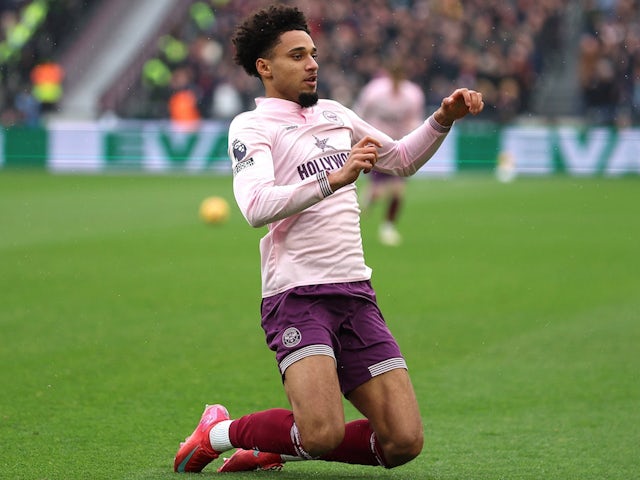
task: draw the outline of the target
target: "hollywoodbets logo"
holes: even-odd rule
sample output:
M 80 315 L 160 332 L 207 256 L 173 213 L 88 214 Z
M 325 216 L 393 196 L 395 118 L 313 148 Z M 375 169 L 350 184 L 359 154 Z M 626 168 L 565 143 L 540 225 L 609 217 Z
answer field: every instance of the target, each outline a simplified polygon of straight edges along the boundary
M 323 170 L 329 171 L 341 168 L 345 163 L 348 158 L 349 154 L 348 152 L 340 152 L 314 159 L 298 165 L 297 170 L 301 180 L 303 180 Z

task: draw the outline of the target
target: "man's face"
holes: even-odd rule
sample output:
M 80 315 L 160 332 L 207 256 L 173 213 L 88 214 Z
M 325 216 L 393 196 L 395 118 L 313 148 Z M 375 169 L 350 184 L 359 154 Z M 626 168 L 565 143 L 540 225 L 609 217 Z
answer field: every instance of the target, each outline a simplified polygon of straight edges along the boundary
M 280 41 L 274 48 L 270 57 L 258 60 L 258 68 L 264 82 L 266 96 L 280 98 L 296 102 L 306 106 L 314 105 L 317 100 L 317 79 L 318 65 L 316 61 L 316 48 L 311 38 L 306 32 L 299 30 L 284 32 L 280 37 Z M 261 68 L 259 62 L 263 62 Z

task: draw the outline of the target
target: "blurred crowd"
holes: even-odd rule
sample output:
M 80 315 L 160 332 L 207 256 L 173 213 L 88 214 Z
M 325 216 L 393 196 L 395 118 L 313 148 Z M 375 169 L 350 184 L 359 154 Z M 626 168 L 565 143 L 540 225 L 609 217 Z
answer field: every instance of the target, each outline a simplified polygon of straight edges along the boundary
M 580 86 L 583 96 L 583 112 L 589 124 L 625 126 L 631 124 L 640 125 L 640 0 L 589 0 L 584 2 L 585 16 L 585 26 L 580 42 L 580 57 L 579 76 Z
M 557 55 L 565 48 L 567 8 L 578 5 L 583 11 L 583 24 L 579 26 L 577 89 L 581 101 L 575 113 L 593 124 L 640 124 L 640 0 L 394 0 L 342 0 L 336 3 L 312 0 L 282 0 L 300 7 L 307 15 L 319 53 L 320 73 L 319 94 L 351 106 L 363 86 L 393 60 L 403 59 L 407 77 L 423 89 L 429 111 L 455 88 L 463 86 L 483 91 L 486 107 L 482 119 L 505 123 L 545 107 L 534 103 L 540 76 L 564 60 Z M 239 20 L 252 11 L 270 4 L 272 0 L 194 0 L 182 23 L 158 40 L 157 53 L 141 65 L 140 81 L 112 113 L 124 117 L 147 118 L 226 119 L 254 106 L 254 98 L 262 93 L 258 79 L 251 78 L 232 62 L 233 50 L 230 39 Z M 98 2 L 107 0 L 0 0 L 0 47 L 12 35 L 28 4 L 42 2 L 47 5 L 47 16 L 34 39 L 23 46 L 19 57 L 0 63 L 0 122 L 5 125 L 31 119 L 43 106 L 34 96 L 33 67 L 54 59 L 76 30 L 76 23 Z
M 64 73 L 55 60 L 60 52 L 72 39 L 86 13 L 101 0 L 0 0 L 0 125 L 10 125 L 18 123 L 30 125 L 38 124 L 42 113 L 53 108 L 61 96 L 63 89 Z
M 320 75 L 319 94 L 352 105 L 361 87 L 392 60 L 404 59 L 407 76 L 423 88 L 428 106 L 435 106 L 456 87 L 463 86 L 482 90 L 487 106 L 483 118 L 506 122 L 530 110 L 537 79 L 545 66 L 545 53 L 556 50 L 561 38 L 561 19 L 566 4 L 564 0 L 401 0 L 350 0 L 327 2 L 297 0 L 283 2 L 297 5 L 307 14 L 314 39 L 319 51 Z M 161 49 L 155 61 L 163 61 L 171 71 L 171 79 L 166 74 L 164 83 L 145 78 L 140 95 L 152 100 L 143 106 L 148 110 L 135 112 L 139 115 L 159 116 L 167 112 L 166 103 L 152 103 L 177 91 L 190 91 L 203 117 L 225 118 L 253 106 L 253 100 L 260 92 L 258 80 L 251 78 L 233 64 L 231 38 L 235 25 L 247 13 L 270 2 L 264 0 L 214 1 L 210 17 L 199 11 L 187 18 L 182 26 L 171 34 L 171 40 L 187 44 L 184 56 L 176 60 Z

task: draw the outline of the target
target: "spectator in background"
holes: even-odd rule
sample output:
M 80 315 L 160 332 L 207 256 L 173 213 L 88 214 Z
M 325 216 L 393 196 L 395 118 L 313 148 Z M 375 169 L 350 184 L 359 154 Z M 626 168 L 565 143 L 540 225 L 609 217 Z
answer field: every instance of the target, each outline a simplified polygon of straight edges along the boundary
M 40 105 L 31 92 L 24 90 L 16 95 L 14 104 L 16 112 L 19 114 L 17 122 L 29 127 L 37 127 L 40 123 Z
M 172 121 L 183 126 L 195 127 L 202 117 L 198 107 L 198 89 L 193 83 L 193 73 L 189 67 L 185 66 L 177 69 L 173 74 L 171 82 L 172 92 L 168 102 L 169 115 Z
M 605 125 L 615 123 L 620 91 L 616 78 L 615 69 L 611 59 L 599 55 L 597 43 L 594 39 L 587 37 L 582 41 L 582 57 L 583 63 L 580 76 L 583 99 L 585 104 L 585 112 L 589 123 L 596 125 Z M 590 48 L 595 46 L 595 51 Z
M 222 119 L 231 119 L 241 112 L 243 107 L 241 96 L 235 86 L 229 82 L 223 81 L 216 86 L 213 92 L 212 103 L 212 112 L 214 117 Z
M 171 120 L 176 123 L 194 125 L 202 118 L 197 107 L 197 99 L 193 91 L 187 89 L 175 91 L 169 99 L 169 111 Z
M 630 121 L 634 124 L 640 124 L 640 61 L 637 61 L 633 67 L 632 74 L 632 78 L 630 92 L 630 107 L 631 105 Z
M 60 65 L 52 61 L 45 61 L 34 66 L 30 75 L 33 88 L 32 93 L 34 98 L 39 102 L 41 113 L 47 114 L 55 111 L 62 97 L 63 91 L 64 70 Z
M 391 65 L 386 72 L 370 81 L 363 89 L 354 106 L 354 111 L 376 128 L 386 133 L 395 140 L 399 140 L 405 135 L 419 126 L 425 119 L 425 96 L 418 85 L 406 79 L 403 66 L 398 62 Z M 369 185 L 363 207 L 368 210 L 379 200 L 385 200 L 384 220 L 379 228 L 379 239 L 384 245 L 397 246 L 401 241 L 401 236 L 396 228 L 404 197 L 406 178 L 372 170 L 369 175 Z

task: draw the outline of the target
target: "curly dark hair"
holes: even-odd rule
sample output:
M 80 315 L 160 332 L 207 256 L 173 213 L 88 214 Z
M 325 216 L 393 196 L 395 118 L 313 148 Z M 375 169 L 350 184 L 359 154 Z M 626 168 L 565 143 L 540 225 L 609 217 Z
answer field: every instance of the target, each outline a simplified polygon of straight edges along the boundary
M 237 28 L 232 38 L 232 42 L 236 49 L 234 57 L 235 63 L 242 67 L 250 75 L 260 78 L 256 68 L 256 62 L 258 58 L 265 58 L 269 56 L 270 52 L 278 43 L 281 34 L 293 30 L 302 30 L 309 34 L 310 32 L 305 15 L 296 7 L 279 4 L 275 4 L 254 13 L 244 20 Z

